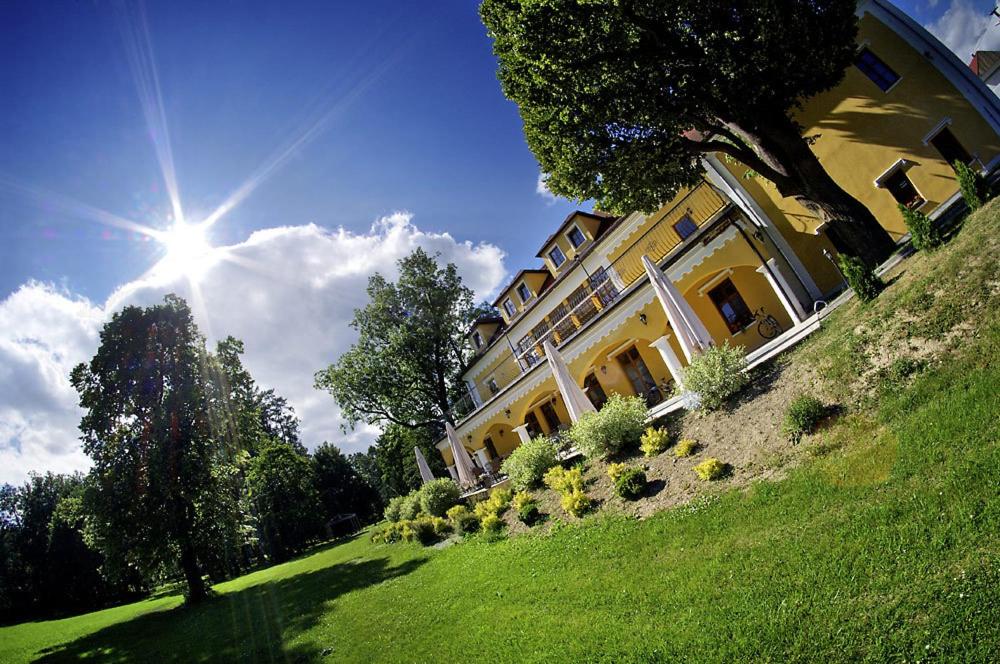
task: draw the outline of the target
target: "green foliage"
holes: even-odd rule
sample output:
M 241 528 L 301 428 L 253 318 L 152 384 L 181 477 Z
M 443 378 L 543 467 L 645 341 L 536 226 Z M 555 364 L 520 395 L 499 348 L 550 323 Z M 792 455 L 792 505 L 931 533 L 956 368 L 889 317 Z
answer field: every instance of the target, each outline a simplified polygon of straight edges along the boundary
M 573 490 L 562 495 L 560 502 L 562 508 L 566 513 L 579 518 L 589 510 L 592 505 L 592 500 L 581 490 Z
M 648 411 L 643 398 L 613 393 L 599 412 L 585 413 L 571 428 L 568 435 L 573 444 L 587 456 L 594 458 L 608 457 L 622 452 L 637 445 L 642 435 Z
M 530 526 L 538 520 L 540 516 L 539 508 L 537 502 L 530 502 L 518 508 L 517 510 L 518 519 L 525 524 Z
M 713 346 L 693 358 L 691 362 L 684 370 L 684 384 L 687 389 L 697 394 L 700 399 L 700 408 L 707 411 L 717 410 L 723 407 L 729 399 L 745 387 L 750 380 L 744 370 L 747 365 L 743 346 L 730 346 L 727 339 L 722 346 Z
M 458 503 L 460 495 L 459 487 L 451 479 L 437 479 L 423 485 L 419 492 L 420 507 L 425 514 L 436 517 L 443 517 L 449 509 Z
M 479 518 L 464 505 L 457 505 L 448 510 L 447 516 L 455 531 L 459 534 L 469 534 L 477 532 L 479 528 Z
M 867 266 L 858 258 L 840 253 L 838 260 L 842 272 L 850 287 L 862 302 L 869 302 L 875 299 L 885 286 L 881 278 L 876 275 L 873 269 Z
M 516 490 L 525 490 L 535 487 L 540 483 L 545 472 L 558 463 L 558 451 L 556 446 L 549 438 L 542 436 L 520 444 L 502 464 L 501 469 L 510 478 L 511 484 Z
M 939 231 L 933 221 L 926 215 L 921 212 L 911 209 L 900 203 L 899 208 L 905 223 L 911 235 L 911 243 L 916 250 L 931 251 L 942 245 L 942 239 Z
M 616 494 L 626 500 L 635 500 L 641 496 L 645 490 L 647 479 L 645 472 L 641 467 L 634 466 L 623 469 L 613 480 Z
M 567 470 L 561 466 L 555 466 L 548 471 L 544 477 L 544 483 L 551 489 L 561 494 L 565 494 L 570 492 L 583 490 L 583 481 L 581 468 L 577 467 Z
M 669 447 L 671 439 L 670 433 L 667 429 L 662 427 L 658 428 L 648 427 L 643 434 L 641 440 L 640 447 L 645 457 L 653 457 L 663 452 Z
M 502 519 L 495 514 L 490 513 L 483 517 L 481 524 L 481 528 L 484 533 L 498 533 L 502 531 L 505 525 Z
M 623 472 L 629 468 L 627 463 L 622 462 L 620 463 L 610 463 L 607 468 L 607 473 L 612 482 L 616 482 L 618 478 Z
M 721 478 L 725 474 L 728 469 L 727 465 L 723 463 L 716 458 L 710 457 L 705 460 L 701 463 L 693 467 L 693 469 L 700 479 L 704 481 L 709 481 Z
M 390 522 L 397 522 L 402 518 L 401 515 L 403 502 L 406 500 L 406 496 L 397 496 L 389 500 L 384 512 L 384 518 Z
M 356 470 L 347 457 L 335 446 L 324 442 L 311 455 L 317 490 L 324 509 L 324 516 L 328 520 L 338 515 L 353 513 L 364 523 L 370 522 L 379 514 L 382 504 L 380 495 Z
M 696 440 L 684 438 L 678 441 L 674 449 L 674 453 L 676 457 L 681 458 L 691 456 L 697 449 L 699 445 Z
M 400 520 L 414 520 L 420 513 L 421 507 L 421 503 L 419 490 L 416 490 L 404 497 L 400 504 Z
M 804 435 L 812 433 L 816 426 L 825 416 L 826 408 L 820 400 L 810 395 L 800 395 L 791 402 L 785 416 L 782 429 L 783 433 L 794 443 L 798 443 Z
M 974 211 L 980 208 L 988 197 L 988 187 L 985 178 L 976 170 L 960 161 L 956 161 L 953 165 L 956 173 L 961 193 L 970 211 Z
M 493 490 L 488 499 L 480 502 L 475 505 L 474 510 L 476 517 L 483 523 L 488 516 L 500 516 L 507 510 L 513 499 L 513 494 L 511 490 L 506 488 L 499 488 Z

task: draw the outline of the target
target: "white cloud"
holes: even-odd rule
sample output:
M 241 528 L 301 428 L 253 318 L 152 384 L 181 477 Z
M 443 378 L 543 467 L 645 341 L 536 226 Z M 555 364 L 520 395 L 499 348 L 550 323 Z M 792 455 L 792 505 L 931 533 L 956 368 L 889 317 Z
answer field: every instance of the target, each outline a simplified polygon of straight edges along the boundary
M 355 339 L 348 325 L 354 309 L 365 304 L 367 277 L 377 271 L 391 278 L 396 275 L 395 261 L 420 246 L 457 265 L 467 285 L 481 298 L 499 286 L 505 276 L 503 251 L 492 245 L 459 242 L 446 233 L 427 233 L 414 226 L 408 213 L 396 213 L 378 220 L 366 234 L 340 229 L 333 231 L 314 225 L 270 228 L 253 233 L 246 241 L 223 249 L 227 257 L 204 272 L 196 294 L 184 278 L 171 282 L 149 276 L 123 285 L 102 305 L 94 304 L 48 285 L 28 283 L 0 304 L 0 481 L 20 481 L 30 471 L 85 469 L 76 429 L 81 414 L 67 376 L 72 366 L 91 357 L 97 346 L 99 329 L 108 315 L 127 304 L 149 304 L 160 301 L 165 293 L 174 292 L 190 301 L 199 325 L 211 342 L 230 334 L 244 340 L 246 347 L 245 363 L 258 382 L 288 398 L 302 421 L 303 441 L 311 447 L 327 439 L 350 451 L 365 449 L 378 433 L 372 427 L 362 427 L 346 436 L 339 431 L 342 420 L 333 398 L 313 388 L 313 373 L 335 360 Z
M 979 8 L 970 0 L 951 0 L 951 3 L 942 15 L 934 22 L 926 26 L 929 31 L 937 37 L 956 54 L 963 63 L 968 63 L 971 59 L 977 42 L 990 23 L 990 16 Z
M 536 193 L 544 198 L 549 206 L 555 203 L 557 199 L 556 195 L 549 190 L 545 181 L 545 174 L 540 172 L 536 182 Z

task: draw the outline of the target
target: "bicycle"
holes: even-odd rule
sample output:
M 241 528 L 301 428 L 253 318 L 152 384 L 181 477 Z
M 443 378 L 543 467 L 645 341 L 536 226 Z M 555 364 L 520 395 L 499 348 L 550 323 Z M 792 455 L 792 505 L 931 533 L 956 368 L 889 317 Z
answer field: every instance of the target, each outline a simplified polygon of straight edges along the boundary
M 761 337 L 765 339 L 774 339 L 783 332 L 783 328 L 779 322 L 771 315 L 766 313 L 763 307 L 759 307 L 753 314 L 753 318 L 758 321 L 757 330 Z

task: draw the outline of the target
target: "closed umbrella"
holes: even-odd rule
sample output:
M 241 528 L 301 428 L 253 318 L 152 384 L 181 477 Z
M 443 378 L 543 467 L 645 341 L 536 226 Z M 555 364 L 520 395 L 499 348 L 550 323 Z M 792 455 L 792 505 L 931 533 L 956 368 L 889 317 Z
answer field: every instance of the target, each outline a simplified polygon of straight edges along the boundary
M 642 260 L 651 284 L 661 304 L 689 364 L 693 357 L 713 345 L 713 341 L 704 325 L 673 283 L 645 254 Z
M 416 458 L 418 469 L 423 483 L 431 482 L 435 479 L 423 454 L 419 447 L 414 446 L 414 450 Z
M 597 411 L 584 392 L 574 381 L 566 364 L 560 353 L 555 349 L 549 341 L 545 340 L 543 344 L 543 348 L 549 365 L 552 371 L 556 383 L 572 422 L 577 422 L 584 413 Z
M 464 487 L 474 484 L 476 480 L 473 463 L 467 451 L 460 441 L 456 431 L 450 423 L 445 422 L 446 432 L 452 451 L 455 462 L 455 466 L 459 479 L 459 484 Z

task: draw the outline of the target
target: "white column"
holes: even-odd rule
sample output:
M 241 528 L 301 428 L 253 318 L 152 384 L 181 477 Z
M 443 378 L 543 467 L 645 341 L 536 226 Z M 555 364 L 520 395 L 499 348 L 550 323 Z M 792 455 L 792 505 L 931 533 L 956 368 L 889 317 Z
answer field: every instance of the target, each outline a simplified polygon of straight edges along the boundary
M 518 434 L 521 443 L 530 442 L 531 438 L 528 432 L 527 424 L 523 424 L 515 428 L 511 429 Z
M 795 325 L 800 323 L 806 318 L 805 314 L 797 300 L 790 299 L 786 291 L 787 283 L 779 283 L 785 280 L 777 269 L 775 258 L 771 258 L 767 262 L 766 266 L 763 265 L 755 270 L 764 276 L 774 291 L 779 300 Z
M 683 389 L 683 371 L 680 361 L 669 342 L 670 336 L 671 335 L 667 334 L 651 342 L 648 346 L 658 350 L 672 377 L 678 387 Z
M 455 465 L 448 465 L 447 469 L 453 480 L 457 483 L 459 482 L 459 479 Z
M 490 467 L 489 460 L 487 452 L 485 448 L 480 448 L 475 450 L 475 452 L 478 457 L 480 462 L 480 466 L 484 469 L 488 469 Z

